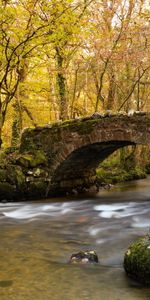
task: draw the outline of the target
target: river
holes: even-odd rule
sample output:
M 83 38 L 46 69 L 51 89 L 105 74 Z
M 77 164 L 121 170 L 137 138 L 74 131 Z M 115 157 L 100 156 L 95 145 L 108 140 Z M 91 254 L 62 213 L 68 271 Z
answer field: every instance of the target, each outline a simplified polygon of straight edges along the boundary
M 109 191 L 103 190 L 93 197 L 75 198 L 52 199 L 48 201 L 44 201 L 12 203 L 0 203 L 0 300 L 109 300 L 142 300 L 150 299 L 150 289 L 147 287 L 143 287 L 127 277 L 122 266 L 124 253 L 131 241 L 133 241 L 138 237 L 149 232 L 150 228 L 150 176 L 147 179 L 130 182 L 116 186 Z M 98 265 L 70 265 L 68 261 L 72 253 L 76 253 L 80 250 L 94 250 L 97 252 L 100 262 Z

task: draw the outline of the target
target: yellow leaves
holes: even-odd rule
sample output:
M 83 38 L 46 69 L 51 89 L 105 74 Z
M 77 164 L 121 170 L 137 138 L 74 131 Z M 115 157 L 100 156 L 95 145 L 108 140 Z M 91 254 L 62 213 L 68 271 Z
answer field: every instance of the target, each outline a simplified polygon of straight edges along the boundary
M 6 70 L 8 59 L 11 58 L 9 65 L 9 74 L 7 74 L 7 80 L 8 84 L 12 80 L 11 88 L 16 81 L 19 72 L 23 67 L 25 59 L 28 58 L 27 65 L 27 75 L 23 82 L 18 83 L 22 93 L 22 97 L 28 106 L 32 101 L 32 108 L 36 113 L 38 104 L 44 103 L 45 106 L 52 107 L 58 106 L 58 94 L 56 86 L 56 79 L 58 71 L 56 59 L 56 47 L 58 47 L 63 60 L 61 71 L 65 78 L 68 103 L 69 108 L 71 104 L 71 99 L 73 99 L 72 110 L 76 109 L 80 114 L 84 113 L 84 101 L 87 105 L 85 111 L 92 112 L 95 108 L 96 98 L 101 83 L 102 89 L 101 95 L 107 102 L 107 97 L 109 93 L 109 86 L 110 82 L 109 77 L 112 69 L 114 73 L 114 79 L 118 85 L 118 90 L 116 90 L 116 99 L 125 94 L 131 84 L 126 75 L 126 67 L 129 66 L 130 72 L 130 78 L 135 81 L 135 69 L 139 67 L 143 69 L 149 60 L 148 49 L 149 42 L 148 27 L 148 22 L 149 11 L 147 7 L 138 14 L 138 2 L 136 5 L 137 10 L 135 20 L 135 14 L 131 15 L 127 26 L 121 16 L 121 6 L 120 0 L 110 1 L 93 1 L 90 7 L 84 11 L 85 0 L 19 0 L 15 1 L 9 1 L 9 5 L 4 9 L 1 5 L 0 10 L 0 23 L 3 28 L 0 32 L 0 59 L 1 79 Z M 100 79 L 104 71 L 102 85 Z M 113 10 L 111 13 L 111 2 L 113 5 Z M 112 17 L 117 15 L 115 22 Z M 149 85 L 144 88 L 148 91 Z M 123 27 L 122 33 L 121 26 Z

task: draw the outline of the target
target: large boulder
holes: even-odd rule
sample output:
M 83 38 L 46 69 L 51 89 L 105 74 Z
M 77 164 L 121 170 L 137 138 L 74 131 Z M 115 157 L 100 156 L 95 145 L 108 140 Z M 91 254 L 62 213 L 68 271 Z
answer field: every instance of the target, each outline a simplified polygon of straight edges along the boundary
M 138 240 L 131 244 L 125 254 L 124 259 L 124 268 L 127 274 L 128 275 L 138 281 L 147 285 L 150 285 L 150 234 L 148 234 L 143 237 L 138 239 Z

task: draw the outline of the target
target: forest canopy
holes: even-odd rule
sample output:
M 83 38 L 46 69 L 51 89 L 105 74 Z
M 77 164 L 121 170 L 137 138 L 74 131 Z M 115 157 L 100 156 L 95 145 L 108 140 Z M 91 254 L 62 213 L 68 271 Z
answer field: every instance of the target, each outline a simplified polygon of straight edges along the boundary
M 4 147 L 9 145 L 17 138 L 24 127 L 43 125 L 52 121 L 69 119 L 87 115 L 99 111 L 112 110 L 116 112 L 121 111 L 127 112 L 131 109 L 145 111 L 150 109 L 150 12 L 149 1 L 145 0 L 46 0 L 0 0 L 0 137 Z

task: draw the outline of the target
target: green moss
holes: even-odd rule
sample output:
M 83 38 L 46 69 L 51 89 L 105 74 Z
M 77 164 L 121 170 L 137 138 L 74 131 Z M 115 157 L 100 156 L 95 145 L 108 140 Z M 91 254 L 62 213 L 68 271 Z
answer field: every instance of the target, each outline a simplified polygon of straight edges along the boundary
M 65 127 L 74 123 L 76 123 L 72 120 L 66 120 L 60 123 L 60 122 L 54 124 L 53 126 L 56 127 L 56 126 L 59 127 Z
M 124 268 L 127 274 L 132 277 L 145 284 L 150 285 L 150 234 L 149 234 L 145 236 L 137 240 L 137 241 L 130 245 L 130 246 L 126 252 L 124 258 Z
M 21 167 L 19 166 L 15 166 L 16 181 L 17 186 L 19 190 L 20 190 L 24 189 L 25 185 L 25 175 L 24 175 Z
M 47 159 L 43 151 L 38 150 L 35 152 L 32 153 L 34 154 L 27 153 L 20 155 L 20 157 L 18 159 L 19 164 L 20 164 L 25 167 L 28 168 L 32 168 L 36 167 L 40 165 L 46 165 L 47 163 Z
M 137 166 L 132 170 L 130 171 L 131 175 L 132 177 L 133 175 L 133 179 L 141 179 L 146 178 L 147 174 L 146 176 L 146 170 L 141 168 L 142 167 Z
M 101 119 L 91 119 L 85 122 L 84 120 L 74 121 L 69 121 L 61 122 L 63 123 L 58 126 L 61 128 L 69 128 L 67 129 L 74 132 L 78 132 L 81 135 L 88 134 L 93 130 L 93 126 L 96 126 L 94 125 L 101 121 Z
M 0 182 L 5 182 L 7 177 L 7 171 L 4 169 L 0 169 Z
M 126 181 L 129 180 L 133 179 L 132 178 L 126 171 L 121 169 L 121 170 L 118 168 L 113 169 L 109 170 L 103 169 L 104 168 L 99 168 L 98 170 L 97 168 L 96 174 L 97 172 L 97 176 L 100 181 L 100 182 L 108 184 L 113 184 Z
M 4 160 L 6 156 L 6 153 L 5 152 L 1 150 L 0 153 L 0 162 Z
M 33 156 L 32 155 L 27 153 L 28 154 L 24 154 L 19 157 L 18 162 L 23 166 L 27 168 L 30 167 L 30 163 L 33 159 Z
M 4 168 L 6 164 L 7 156 L 5 152 L 6 151 L 1 150 L 0 153 L 0 167 L 3 168 Z
M 98 168 L 96 171 L 97 176 L 100 181 L 100 182 L 108 184 L 113 184 L 128 181 L 132 180 L 141 179 L 146 177 L 146 172 L 143 170 L 139 168 L 135 168 L 135 169 L 127 171 L 118 167 L 114 167 L 116 168 L 109 168 L 111 169 L 103 168 Z
M 33 142 L 33 138 L 35 134 L 35 128 L 28 128 L 24 130 L 21 137 L 20 152 L 29 151 L 34 151 L 36 148 L 35 144 Z

